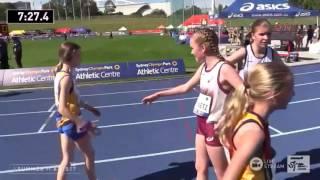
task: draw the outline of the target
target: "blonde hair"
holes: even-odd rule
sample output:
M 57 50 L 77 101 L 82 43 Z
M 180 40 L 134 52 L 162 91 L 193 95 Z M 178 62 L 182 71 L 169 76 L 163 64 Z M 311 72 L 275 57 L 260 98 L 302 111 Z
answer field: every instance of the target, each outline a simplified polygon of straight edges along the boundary
M 71 61 L 75 52 L 80 49 L 80 46 L 78 44 L 71 42 L 65 42 L 61 44 L 58 51 L 59 63 L 55 66 L 54 71 L 53 69 L 55 76 L 57 72 L 61 71 L 62 67 L 63 67 L 63 63 L 66 62 Z
M 201 29 L 196 32 L 195 32 L 194 36 L 195 38 L 195 42 L 196 42 L 200 45 L 204 45 L 206 48 L 207 49 L 205 53 L 208 55 L 216 56 L 221 60 L 225 60 L 223 56 L 220 53 L 218 44 L 219 42 L 218 37 L 215 32 L 214 30 L 206 28 L 207 29 Z
M 293 77 L 292 73 L 289 68 L 285 65 L 276 61 L 271 63 L 257 64 L 249 73 L 248 77 L 244 80 L 244 86 L 235 89 L 233 93 L 228 97 L 225 103 L 224 112 L 225 116 L 222 120 L 222 123 L 219 130 L 219 135 L 223 143 L 230 145 L 230 142 L 232 142 L 232 138 L 233 132 L 235 127 L 239 121 L 248 110 L 253 107 L 255 101 L 260 100 L 265 100 L 270 99 L 270 92 L 273 92 L 274 97 L 280 93 L 293 81 Z

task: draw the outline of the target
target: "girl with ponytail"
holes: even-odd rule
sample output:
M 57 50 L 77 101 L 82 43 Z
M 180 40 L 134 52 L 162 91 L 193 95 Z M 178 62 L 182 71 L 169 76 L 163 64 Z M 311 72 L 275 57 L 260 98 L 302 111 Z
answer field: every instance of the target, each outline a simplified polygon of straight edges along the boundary
M 285 109 L 294 93 L 293 88 L 293 76 L 290 70 L 286 65 L 273 62 L 272 63 L 258 64 L 250 70 L 247 78 L 245 79 L 244 86 L 235 89 L 225 102 L 224 112 L 225 114 L 224 118 L 221 120 L 219 128 L 219 135 L 222 142 L 228 147 L 231 159 L 227 169 L 224 175 L 224 180 L 244 179 L 257 180 L 267 180 L 271 178 L 271 173 L 264 167 L 267 167 L 265 163 L 260 170 L 252 170 L 248 163 L 254 158 L 259 158 L 264 163 L 270 162 L 271 156 L 270 137 L 267 118 L 275 109 Z
M 199 84 L 200 84 L 200 93 L 193 111 L 197 116 L 197 127 L 195 141 L 196 151 L 195 166 L 197 173 L 197 180 L 208 180 L 208 172 L 209 162 L 212 162 L 217 179 L 221 180 L 224 172 L 227 166 L 227 160 L 225 156 L 223 147 L 216 133 L 214 128 L 221 117 L 223 112 L 223 105 L 228 94 L 233 88 L 242 86 L 242 81 L 234 68 L 225 62 L 219 51 L 218 42 L 218 38 L 215 32 L 211 29 L 201 29 L 191 37 L 190 46 L 192 50 L 191 52 L 194 56 L 196 61 L 200 66 L 191 79 L 185 83 L 167 90 L 160 91 L 143 98 L 143 103 L 150 103 L 161 97 L 187 93 Z
M 89 134 L 94 134 L 97 130 L 95 126 L 89 122 L 82 120 L 80 108 L 82 107 L 97 116 L 100 116 L 100 112 L 95 108 L 87 104 L 80 99 L 76 85 L 75 76 L 75 67 L 80 66 L 80 46 L 71 42 L 66 42 L 61 44 L 58 54 L 59 58 L 59 62 L 56 66 L 54 70 L 55 75 L 54 86 L 55 103 L 57 108 L 56 118 L 58 130 L 60 134 L 60 138 L 62 154 L 62 160 L 58 169 L 57 176 L 57 180 L 61 180 L 66 179 L 66 171 L 72 160 L 75 146 L 82 152 L 85 160 L 85 169 L 89 180 L 96 180 L 94 161 L 94 152 Z

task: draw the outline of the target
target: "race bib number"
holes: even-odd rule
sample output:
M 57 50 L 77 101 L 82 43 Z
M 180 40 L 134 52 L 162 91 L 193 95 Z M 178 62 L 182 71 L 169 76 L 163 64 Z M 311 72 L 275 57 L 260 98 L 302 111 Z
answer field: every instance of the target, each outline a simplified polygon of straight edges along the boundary
M 212 101 L 212 97 L 210 96 L 205 95 L 201 93 L 200 94 L 197 99 L 196 104 L 195 104 L 193 112 L 197 115 L 199 116 L 208 117 L 210 113 Z

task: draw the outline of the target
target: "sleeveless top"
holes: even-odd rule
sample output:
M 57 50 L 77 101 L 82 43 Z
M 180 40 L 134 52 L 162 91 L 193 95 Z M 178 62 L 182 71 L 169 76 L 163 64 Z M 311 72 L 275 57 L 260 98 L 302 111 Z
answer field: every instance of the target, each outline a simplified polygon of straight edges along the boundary
M 213 122 L 217 122 L 221 117 L 222 116 L 224 103 L 228 93 L 229 93 L 229 90 L 223 89 L 222 85 L 219 80 L 221 67 L 226 63 L 222 61 L 219 61 L 210 71 L 206 70 L 206 66 L 205 64 L 203 69 L 202 69 L 200 81 L 200 91 L 201 93 L 206 95 L 212 97 L 211 108 L 207 120 L 208 123 Z
M 267 48 L 267 49 L 264 56 L 261 58 L 257 58 L 254 54 L 251 45 L 247 45 L 245 48 L 246 52 L 246 54 L 244 62 L 239 74 L 241 78 L 242 76 L 243 80 L 245 76 L 251 68 L 255 66 L 256 64 L 261 63 L 268 63 L 273 61 L 273 52 L 272 48 L 268 47 Z
M 229 148 L 230 158 L 231 158 L 231 160 L 233 155 L 236 150 L 236 148 L 233 141 L 234 137 L 239 129 L 241 128 L 241 126 L 247 123 L 255 123 L 264 131 L 265 137 L 263 144 L 262 152 L 257 157 L 261 159 L 263 163 L 263 165 L 265 165 L 270 162 L 272 158 L 271 151 L 271 143 L 269 130 L 269 126 L 267 122 L 257 115 L 253 113 L 247 112 L 243 117 L 237 124 L 234 129 L 234 132 L 232 137 L 231 148 Z M 272 176 L 271 169 L 264 166 L 259 170 L 252 170 L 252 168 L 248 165 L 242 175 L 240 179 L 241 180 L 271 180 Z
M 81 112 L 80 111 L 80 102 L 79 93 L 75 85 L 75 80 L 72 75 L 71 73 L 60 71 L 61 72 L 57 72 L 57 73 L 54 80 L 54 88 L 55 104 L 58 110 L 59 105 L 60 87 L 61 80 L 67 76 L 71 76 L 72 80 L 72 86 L 69 93 L 66 95 L 67 107 L 70 112 L 74 115 L 79 116 Z M 67 121 L 71 120 L 67 118 L 62 116 L 61 114 L 57 112 L 57 116 L 56 120 L 58 121 L 62 121 L 63 124 L 66 120 Z

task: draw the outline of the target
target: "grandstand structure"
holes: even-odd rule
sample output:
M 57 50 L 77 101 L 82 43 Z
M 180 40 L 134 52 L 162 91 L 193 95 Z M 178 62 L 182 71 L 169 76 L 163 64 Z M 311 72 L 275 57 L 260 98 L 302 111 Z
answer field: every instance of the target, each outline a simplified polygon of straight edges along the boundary
M 152 3 L 148 3 L 138 0 L 95 0 L 96 3 L 99 10 L 99 11 L 104 12 L 105 10 L 105 5 L 107 1 L 112 1 L 115 6 L 115 10 L 114 13 L 118 13 L 120 12 L 124 14 L 125 15 L 129 15 L 136 12 L 141 8 L 144 6 L 148 6 L 151 8 L 147 10 L 142 14 L 144 16 L 149 14 L 153 12 L 155 10 L 162 10 L 167 14 L 165 15 L 170 16 L 172 13 L 171 6 L 171 2 L 164 2 Z

